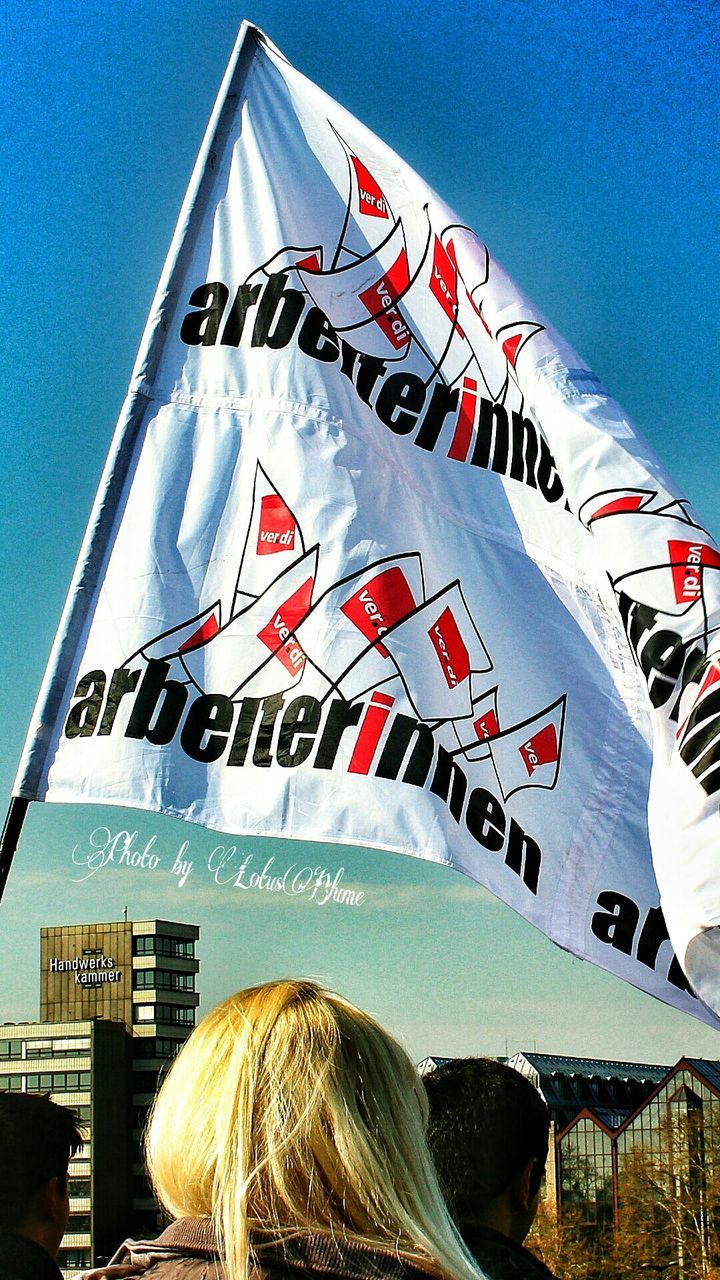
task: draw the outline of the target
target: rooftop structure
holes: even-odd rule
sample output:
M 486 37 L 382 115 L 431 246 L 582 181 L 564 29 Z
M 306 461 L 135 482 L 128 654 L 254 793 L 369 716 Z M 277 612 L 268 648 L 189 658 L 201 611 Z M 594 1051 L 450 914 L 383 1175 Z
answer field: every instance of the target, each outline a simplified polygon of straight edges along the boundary
M 547 1102 L 556 1131 L 562 1130 L 584 1107 L 592 1108 L 595 1114 L 611 1127 L 619 1125 L 642 1101 L 669 1069 L 668 1065 L 646 1064 L 615 1060 L 594 1059 L 520 1051 L 508 1059 L 508 1064 L 530 1079 Z

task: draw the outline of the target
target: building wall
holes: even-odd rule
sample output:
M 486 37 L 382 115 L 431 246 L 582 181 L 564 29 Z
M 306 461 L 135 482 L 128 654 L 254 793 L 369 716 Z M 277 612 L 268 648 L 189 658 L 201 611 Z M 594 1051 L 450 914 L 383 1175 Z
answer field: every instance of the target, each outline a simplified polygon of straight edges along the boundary
M 82 1020 L 77 1022 L 12 1024 L 0 1025 L 0 1087 L 17 1091 L 50 1093 L 52 1101 L 72 1109 L 77 1114 L 85 1142 L 68 1167 L 70 1214 L 58 1261 L 69 1276 L 104 1254 L 109 1254 L 118 1243 L 117 1224 L 128 1221 L 128 1170 L 126 1121 L 129 1109 L 130 1064 L 130 1037 L 123 1023 Z M 119 1179 L 112 1188 L 105 1172 L 117 1160 Z
M 69 1276 L 112 1255 L 123 1237 L 152 1234 L 161 1220 L 145 1176 L 141 1143 L 147 1116 L 161 1077 L 193 1028 L 200 997 L 195 987 L 199 964 L 194 952 L 200 929 L 190 924 L 152 919 L 42 928 L 41 935 L 40 1023 L 0 1025 L 0 1088 L 49 1092 L 54 1100 L 77 1111 L 88 1139 L 69 1168 L 71 1217 L 59 1258 Z
M 546 1205 L 551 1217 L 557 1218 L 558 1192 L 558 1177 L 556 1153 L 556 1126 L 552 1119 L 550 1125 L 548 1143 L 548 1157 L 546 1165 L 545 1176 L 541 1194 L 542 1201 Z
M 631 1115 L 613 1130 L 586 1109 L 561 1134 L 558 1142 L 561 1206 L 564 1225 L 609 1236 L 613 1226 L 618 1244 L 638 1272 L 662 1273 L 666 1280 L 682 1280 L 691 1276 L 720 1274 L 720 1064 L 681 1060 Z
M 129 921 L 43 928 L 41 932 L 41 986 L 40 1019 L 47 1022 L 68 1021 L 94 1017 L 120 1021 L 132 1027 L 132 925 Z
M 95 1048 L 91 1070 L 91 1102 L 93 1153 L 91 1191 L 93 1252 L 95 1261 L 111 1257 L 120 1242 L 126 1235 L 131 1214 L 133 1143 L 128 1117 L 131 1106 L 132 1074 L 132 1041 L 124 1026 L 117 1023 L 99 1023 L 95 1024 Z

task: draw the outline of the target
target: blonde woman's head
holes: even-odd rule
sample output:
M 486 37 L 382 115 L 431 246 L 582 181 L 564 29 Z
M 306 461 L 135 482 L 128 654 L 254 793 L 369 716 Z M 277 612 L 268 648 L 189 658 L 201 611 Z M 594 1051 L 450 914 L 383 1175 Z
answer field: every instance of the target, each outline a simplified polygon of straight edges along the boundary
M 174 1218 L 211 1216 L 230 1280 L 243 1280 L 248 1271 L 250 1234 L 261 1241 L 326 1230 L 341 1238 L 382 1243 L 407 1253 L 427 1252 L 445 1272 L 467 1278 L 475 1274 L 447 1216 L 424 1139 L 427 1112 L 424 1092 L 412 1063 L 400 1045 L 369 1016 L 345 1000 L 309 981 L 283 980 L 244 990 L 221 1003 L 202 1021 L 179 1054 L 155 1101 L 146 1141 L 148 1166 L 159 1199 Z

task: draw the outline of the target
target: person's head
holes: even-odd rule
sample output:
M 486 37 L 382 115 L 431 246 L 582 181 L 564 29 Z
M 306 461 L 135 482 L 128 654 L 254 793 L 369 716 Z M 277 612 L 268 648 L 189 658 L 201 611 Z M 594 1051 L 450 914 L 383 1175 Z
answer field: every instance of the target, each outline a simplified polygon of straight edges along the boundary
M 0 1227 L 34 1240 L 54 1256 L 57 1252 L 66 1227 L 69 1211 L 67 1176 L 69 1160 L 82 1146 L 83 1140 L 77 1126 L 77 1118 L 72 1111 L 51 1101 L 49 1095 L 2 1091 L 0 1095 Z
M 430 1072 L 424 1079 L 430 1110 L 428 1140 L 449 1207 L 462 1232 L 475 1226 L 492 1226 L 521 1243 L 529 1230 L 537 1210 L 540 1187 L 548 1153 L 549 1117 L 548 1107 L 532 1083 L 512 1068 L 489 1058 L 454 1059 Z
M 468 1280 L 476 1274 L 456 1235 L 441 1194 L 424 1136 L 428 1105 L 417 1072 L 402 1047 L 367 1014 L 309 980 L 281 980 L 242 991 L 221 1003 L 200 1023 L 179 1054 L 159 1092 L 151 1114 L 146 1141 L 148 1167 L 158 1198 L 174 1218 L 211 1215 L 229 1280 L 247 1276 L 250 1232 L 260 1242 L 328 1230 L 338 1238 L 387 1244 L 404 1252 L 427 1251 L 449 1275 Z

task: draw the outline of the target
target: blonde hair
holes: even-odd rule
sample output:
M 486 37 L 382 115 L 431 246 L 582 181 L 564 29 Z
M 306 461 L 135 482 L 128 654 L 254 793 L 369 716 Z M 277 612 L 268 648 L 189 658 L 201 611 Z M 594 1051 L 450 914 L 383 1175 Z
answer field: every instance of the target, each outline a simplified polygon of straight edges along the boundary
M 210 1216 L 229 1280 L 246 1280 L 251 1263 L 250 1236 L 258 1243 L 323 1231 L 345 1240 L 390 1246 L 397 1253 L 433 1260 L 444 1274 L 466 1280 L 477 1280 L 479 1273 L 459 1238 L 445 1207 L 425 1140 L 428 1102 L 415 1068 L 402 1047 L 367 1014 L 311 981 L 282 980 L 241 991 L 220 1004 L 202 1020 L 179 1054 L 159 1092 L 152 1111 L 146 1141 L 147 1164 L 159 1200 L 174 1218 Z

